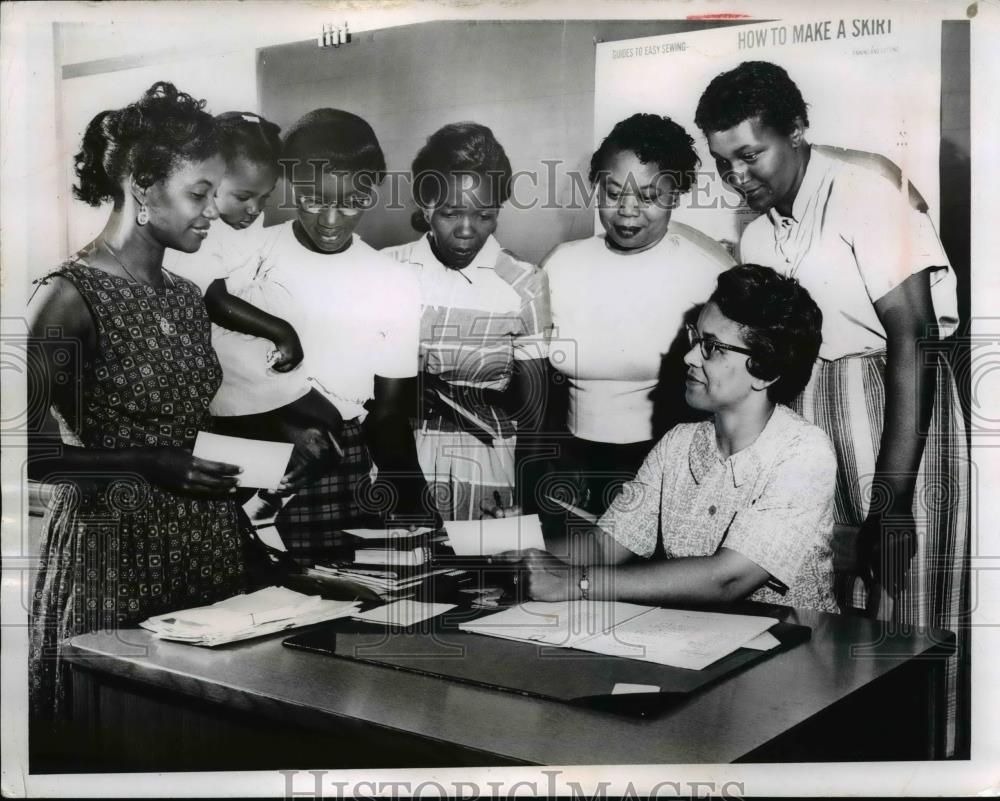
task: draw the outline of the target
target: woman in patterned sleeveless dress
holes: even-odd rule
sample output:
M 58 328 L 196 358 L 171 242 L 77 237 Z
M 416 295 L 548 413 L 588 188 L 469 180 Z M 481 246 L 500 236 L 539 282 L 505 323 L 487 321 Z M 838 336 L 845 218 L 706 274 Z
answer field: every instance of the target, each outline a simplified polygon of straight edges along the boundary
M 67 712 L 67 689 L 59 654 L 60 641 L 81 633 L 131 627 L 151 615 L 215 601 L 245 590 L 247 573 L 234 495 L 239 467 L 195 458 L 190 451 L 198 431 L 210 428 L 208 406 L 223 377 L 210 342 L 210 325 L 198 287 L 161 269 L 165 248 L 196 252 L 218 215 L 213 196 L 225 169 L 216 149 L 214 122 L 197 101 L 166 83 L 156 83 L 133 105 L 99 114 L 90 122 L 76 160 L 76 197 L 94 206 L 112 200 L 115 206 L 101 235 L 40 283 L 29 304 L 30 352 L 37 369 L 29 374 L 29 397 L 38 399 L 28 474 L 34 479 L 58 486 L 46 515 L 32 603 L 29 676 L 33 736 Z

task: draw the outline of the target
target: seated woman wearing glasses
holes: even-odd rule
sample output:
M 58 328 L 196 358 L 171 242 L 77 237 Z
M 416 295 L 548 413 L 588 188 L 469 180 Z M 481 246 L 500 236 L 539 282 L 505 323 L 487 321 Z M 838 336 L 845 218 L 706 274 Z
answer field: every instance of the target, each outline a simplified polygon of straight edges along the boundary
M 677 425 L 654 447 L 636 474 L 589 533 L 560 548 L 570 563 L 538 550 L 522 552 L 528 594 L 536 600 L 622 600 L 660 604 L 724 602 L 745 599 L 837 612 L 832 591 L 831 534 L 836 461 L 827 435 L 786 407 L 806 385 L 821 342 L 822 315 L 808 293 L 794 280 L 757 265 L 740 265 L 720 274 L 717 286 L 688 335 L 691 347 L 684 359 L 688 367 L 685 397 L 690 406 L 713 414 L 707 421 Z M 661 531 L 666 560 L 650 561 Z
M 289 381 L 305 381 L 336 407 L 344 423 L 336 442 L 316 443 L 316 476 L 279 511 L 275 524 L 292 558 L 309 565 L 334 545 L 334 530 L 350 522 L 392 513 L 415 521 L 424 517 L 425 484 L 418 463 L 409 420 L 415 413 L 421 305 L 420 288 L 410 269 L 375 251 L 354 233 L 367 209 L 374 205 L 374 190 L 385 176 L 385 159 L 373 130 L 365 120 L 345 111 L 323 108 L 310 111 L 286 130 L 282 146 L 286 188 L 295 197 L 296 217 L 282 224 L 261 229 L 252 243 L 258 273 L 266 273 L 268 286 L 289 298 L 287 315 L 299 333 L 306 356 L 300 369 L 287 374 Z M 367 482 L 374 462 L 378 467 L 378 484 L 372 488 Z

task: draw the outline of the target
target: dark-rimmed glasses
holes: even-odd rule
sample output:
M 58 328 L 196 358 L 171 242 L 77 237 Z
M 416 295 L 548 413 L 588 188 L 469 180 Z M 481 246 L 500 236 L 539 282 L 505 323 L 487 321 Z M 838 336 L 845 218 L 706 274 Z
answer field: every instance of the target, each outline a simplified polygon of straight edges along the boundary
M 711 337 L 702 337 L 695 326 L 688 324 L 686 328 L 689 344 L 692 348 L 696 345 L 700 346 L 700 350 L 703 357 L 706 360 L 710 359 L 715 350 L 726 350 L 750 356 L 753 354 L 749 349 L 721 342 Z
M 350 196 L 339 202 L 324 203 L 321 199 L 313 196 L 305 195 L 298 196 L 296 200 L 300 209 L 309 214 L 318 214 L 324 211 L 335 209 L 349 216 L 355 215 L 374 206 L 375 198 L 367 194 L 359 194 Z

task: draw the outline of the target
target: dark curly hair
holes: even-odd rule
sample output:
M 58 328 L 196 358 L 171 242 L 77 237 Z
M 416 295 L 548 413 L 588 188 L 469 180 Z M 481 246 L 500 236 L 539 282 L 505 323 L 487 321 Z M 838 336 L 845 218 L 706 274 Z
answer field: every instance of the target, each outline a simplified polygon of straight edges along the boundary
M 512 168 L 505 151 L 489 127 L 473 122 L 459 122 L 443 126 L 429 137 L 414 159 L 411 166 L 413 199 L 421 207 L 433 205 L 439 200 L 446 187 L 446 176 L 454 174 L 468 174 L 489 182 L 489 196 L 498 207 L 508 200 L 511 192 Z M 412 224 L 419 230 L 427 230 L 426 223 L 419 211 L 413 215 Z
M 701 162 L 694 148 L 694 141 L 683 128 L 668 117 L 645 113 L 638 113 L 617 123 L 592 156 L 588 178 L 591 184 L 595 182 L 613 153 L 633 152 L 643 164 L 654 164 L 660 172 L 669 174 L 678 192 L 682 194 L 690 190 L 696 179 L 696 170 Z
M 715 77 L 702 94 L 697 107 L 695 122 L 704 134 L 728 130 L 749 119 L 758 119 L 763 124 L 786 136 L 792 132 L 797 120 L 801 120 L 803 128 L 809 126 L 807 106 L 797 86 L 782 67 L 763 61 L 748 61 Z
M 742 326 L 741 334 L 752 355 L 748 361 L 748 370 L 756 377 L 767 380 L 778 378 L 768 389 L 768 397 L 775 403 L 790 404 L 802 391 L 808 382 L 822 342 L 822 313 L 809 293 L 793 278 L 782 276 L 770 268 L 754 264 L 743 264 L 731 268 L 719 275 L 717 286 L 710 298 L 725 316 Z
M 280 132 L 280 127 L 255 113 L 232 111 L 217 115 L 215 119 L 218 130 L 219 146 L 228 166 L 241 158 L 256 164 L 269 165 L 278 171 L 282 147 Z
M 74 196 L 94 207 L 109 199 L 119 209 L 124 199 L 121 184 L 130 174 L 139 186 L 148 187 L 170 175 L 180 162 L 204 160 L 218 151 L 216 126 L 212 116 L 203 110 L 205 102 L 179 90 L 170 82 L 156 82 L 135 102 L 121 109 L 101 111 L 87 126 L 80 151 L 74 157 L 75 170 L 79 183 L 73 187 Z
M 284 134 L 281 160 L 287 179 L 312 181 L 317 178 L 305 165 L 331 173 L 354 173 L 359 183 L 369 188 L 380 184 L 385 177 L 386 165 L 384 154 L 372 128 L 363 118 L 344 110 L 329 108 L 320 108 L 308 112 L 296 121 Z

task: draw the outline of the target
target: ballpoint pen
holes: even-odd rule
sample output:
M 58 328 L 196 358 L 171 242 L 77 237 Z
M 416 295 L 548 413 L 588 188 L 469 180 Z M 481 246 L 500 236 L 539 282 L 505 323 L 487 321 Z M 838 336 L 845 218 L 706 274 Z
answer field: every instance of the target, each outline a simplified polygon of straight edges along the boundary
M 333 433 L 327 430 L 327 435 L 331 445 L 334 449 L 340 458 L 343 459 L 345 455 L 343 450 Z

